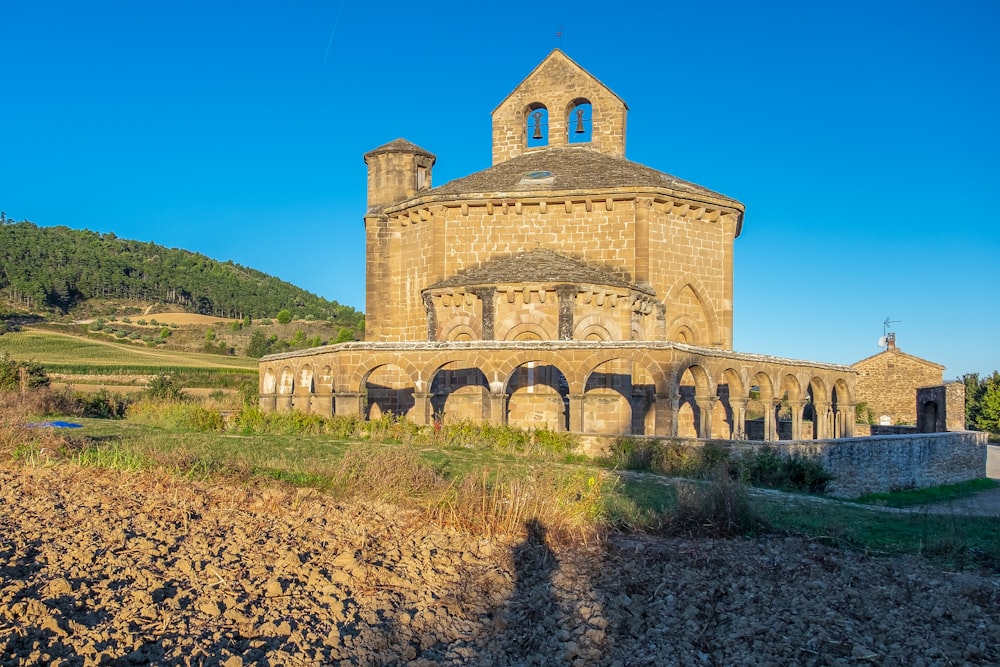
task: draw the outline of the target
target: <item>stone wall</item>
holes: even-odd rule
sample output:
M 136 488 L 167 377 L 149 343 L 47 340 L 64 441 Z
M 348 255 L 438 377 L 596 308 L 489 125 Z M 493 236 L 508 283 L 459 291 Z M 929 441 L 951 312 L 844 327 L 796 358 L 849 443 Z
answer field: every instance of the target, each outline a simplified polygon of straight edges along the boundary
M 539 129 L 544 138 L 537 144 L 539 148 L 566 146 L 572 141 L 576 124 L 571 112 L 575 105 L 582 102 L 591 103 L 590 118 L 586 119 L 591 128 L 589 146 L 603 153 L 624 157 L 627 107 L 621 99 L 559 50 L 540 64 L 492 113 L 492 140 L 494 165 L 529 151 L 527 138 L 534 128 L 530 116 L 536 110 L 545 109 L 546 122 Z
M 873 411 L 876 423 L 885 416 L 894 424 L 914 425 L 918 422 L 915 397 L 917 388 L 942 384 L 944 366 L 940 365 L 903 352 L 895 347 L 894 341 L 890 341 L 887 350 L 852 365 L 858 372 L 856 402 L 866 402 Z
M 959 381 L 942 385 L 918 388 L 916 392 L 917 430 L 924 433 L 955 431 L 965 430 L 965 385 Z
M 881 493 L 899 489 L 931 487 L 982 478 L 986 475 L 987 433 L 963 431 L 946 433 L 876 436 L 865 438 L 847 438 L 832 440 L 812 440 L 760 442 L 717 442 L 738 452 L 752 453 L 768 446 L 784 455 L 818 459 L 835 478 L 828 489 L 828 494 L 836 497 L 853 498 L 872 493 Z M 582 451 L 590 456 L 599 456 L 607 452 L 615 438 L 609 436 L 581 435 Z M 675 440 L 680 443 L 700 447 L 706 440 Z

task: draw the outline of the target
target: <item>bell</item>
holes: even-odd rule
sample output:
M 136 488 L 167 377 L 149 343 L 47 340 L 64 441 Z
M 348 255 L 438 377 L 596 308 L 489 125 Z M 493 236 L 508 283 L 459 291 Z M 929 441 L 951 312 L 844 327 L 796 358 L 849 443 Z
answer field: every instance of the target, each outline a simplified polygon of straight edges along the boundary
M 583 118 L 584 110 L 582 109 L 577 109 L 576 112 L 577 120 L 576 118 L 576 123 L 575 134 L 584 134 L 585 130 Z
M 543 138 L 540 125 L 541 125 L 541 121 L 542 113 L 539 111 L 535 111 L 532 116 L 535 122 L 534 132 L 533 135 L 533 139 L 538 140 Z

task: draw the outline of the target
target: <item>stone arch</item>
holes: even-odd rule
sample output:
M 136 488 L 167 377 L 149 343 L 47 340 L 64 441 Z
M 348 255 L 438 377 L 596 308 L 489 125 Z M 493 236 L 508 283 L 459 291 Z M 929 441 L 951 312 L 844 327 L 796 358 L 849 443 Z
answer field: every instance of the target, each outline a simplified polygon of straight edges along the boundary
M 608 341 L 618 339 L 612 333 L 608 326 L 609 324 L 607 317 L 600 315 L 590 315 L 581 319 L 575 327 L 572 336 L 573 340 L 595 340 Z
M 782 377 L 781 388 L 781 396 L 789 400 L 799 400 L 802 396 L 802 389 L 799 380 L 792 374 L 788 373 Z
M 795 439 L 799 437 L 805 396 L 799 379 L 791 373 L 786 373 L 782 378 L 777 398 L 782 399 L 774 408 L 775 412 L 776 434 L 779 439 Z
M 391 414 L 397 416 L 407 416 L 415 406 L 415 381 L 405 367 L 389 361 L 371 367 L 364 376 L 363 388 L 367 397 L 366 419 L 376 419 L 385 414 Z M 420 424 L 423 420 L 417 420 Z
M 673 319 L 667 331 L 667 340 L 690 345 L 703 345 L 696 333 L 699 328 L 696 322 L 684 314 Z
M 276 393 L 277 385 L 277 378 L 273 368 L 269 367 L 265 369 L 263 374 L 262 389 L 262 394 L 272 394 Z
M 315 389 L 314 380 L 314 374 L 311 364 L 303 364 L 298 368 L 297 379 L 295 386 L 296 391 L 300 393 L 314 393 Z
M 473 325 L 470 318 L 460 318 L 463 320 L 456 323 L 442 336 L 441 340 L 446 341 L 472 341 L 481 339 L 481 334 Z
M 588 98 L 579 97 L 574 99 L 567 105 L 565 118 L 566 122 L 566 143 L 588 143 L 592 141 L 593 133 L 593 106 Z
M 806 392 L 808 403 L 804 410 L 803 419 L 811 418 L 812 424 L 812 433 L 802 435 L 810 435 L 812 439 L 826 438 L 831 436 L 833 429 L 833 415 L 831 406 L 830 395 L 826 382 L 820 376 L 812 376 L 809 381 Z
M 581 431 L 608 434 L 628 434 L 632 432 L 633 414 L 633 372 L 634 362 L 629 357 L 606 360 L 591 369 L 586 378 L 581 404 L 583 415 Z
M 917 417 L 917 431 L 920 433 L 933 433 L 938 431 L 938 421 L 940 408 L 936 400 L 925 400 L 920 407 Z
M 306 413 L 311 412 L 311 397 L 315 393 L 314 376 L 313 370 L 311 365 L 307 363 L 299 366 L 295 375 L 295 382 L 292 401 L 292 408 L 298 411 Z
M 464 421 L 483 423 L 490 420 L 490 390 L 489 383 L 483 371 L 467 360 L 454 360 L 440 364 L 430 376 L 431 407 L 435 421 L 442 423 L 454 423 Z
M 549 333 L 540 325 L 534 322 L 522 322 L 512 327 L 505 333 L 504 340 L 553 340 Z
M 835 438 L 847 437 L 853 435 L 856 416 L 848 384 L 843 378 L 836 378 L 831 389 L 831 405 L 835 419 L 831 436 Z
M 718 376 L 715 395 L 717 399 L 712 407 L 711 423 L 711 434 L 713 438 L 730 439 L 744 439 L 744 422 L 746 393 L 742 376 L 736 369 L 730 367 L 723 370 Z
M 702 438 L 707 437 L 708 423 L 708 414 L 704 411 L 709 408 L 706 399 L 712 396 L 711 388 L 711 381 L 707 372 L 698 363 L 682 364 L 678 369 L 679 373 L 676 381 L 678 401 L 677 418 L 677 436 L 684 438 Z
M 541 148 L 549 145 L 549 110 L 542 102 L 532 102 L 526 106 L 523 115 L 522 130 L 524 134 L 523 145 L 527 148 Z
M 523 428 L 543 428 L 555 431 L 566 431 L 569 427 L 569 383 L 561 369 L 553 363 L 551 359 L 532 358 L 515 366 L 505 383 L 507 398 L 506 420 L 508 424 Z
M 295 375 L 291 367 L 288 366 L 284 366 L 281 371 L 280 378 L 277 389 L 277 393 L 283 395 L 289 395 L 293 393 L 295 386 Z
M 674 340 L 671 335 L 676 326 L 687 326 L 693 333 L 696 345 L 708 346 L 720 341 L 718 319 L 713 309 L 708 307 L 705 296 L 708 292 L 696 277 L 688 276 L 683 283 L 679 282 L 670 290 L 664 302 L 669 313 L 678 313 L 667 326 L 667 340 Z
M 764 371 L 758 371 L 750 378 L 747 390 L 747 401 L 745 427 L 747 439 L 773 440 L 777 439 L 776 425 L 775 392 L 775 384 L 771 377 Z
M 351 391 L 364 392 L 370 375 L 380 367 L 389 364 L 395 365 L 403 370 L 405 375 L 409 377 L 415 389 L 420 390 L 426 385 L 421 381 L 422 377 L 418 369 L 403 355 L 379 354 L 365 359 L 368 363 L 363 365 L 359 364 L 351 368 L 351 374 L 344 383 L 344 389 Z
M 335 390 L 334 374 L 331 365 L 324 365 L 320 370 L 316 384 L 316 388 L 317 392 L 329 393 L 333 393 Z

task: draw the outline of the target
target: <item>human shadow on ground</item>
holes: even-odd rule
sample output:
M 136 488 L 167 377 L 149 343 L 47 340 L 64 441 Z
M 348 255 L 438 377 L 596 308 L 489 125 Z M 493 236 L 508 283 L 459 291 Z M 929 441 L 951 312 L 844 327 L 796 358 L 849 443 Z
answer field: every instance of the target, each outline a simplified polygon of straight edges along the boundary
M 515 663 L 524 661 L 544 650 L 550 637 L 559 630 L 558 623 L 562 614 L 553 590 L 552 576 L 560 567 L 559 560 L 547 543 L 545 526 L 536 517 L 525 522 L 526 538 L 515 547 L 512 554 L 515 573 L 515 588 L 508 602 L 505 618 L 506 633 L 510 652 L 505 658 Z

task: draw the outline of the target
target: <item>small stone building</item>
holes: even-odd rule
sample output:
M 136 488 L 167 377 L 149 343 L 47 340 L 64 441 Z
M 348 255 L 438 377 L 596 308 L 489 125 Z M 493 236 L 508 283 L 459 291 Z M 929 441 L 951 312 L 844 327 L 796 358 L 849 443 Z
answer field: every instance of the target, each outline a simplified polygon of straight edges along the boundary
M 918 388 L 942 385 L 945 366 L 905 353 L 896 346 L 895 334 L 890 332 L 886 337 L 886 349 L 853 364 L 852 368 L 857 371 L 856 402 L 864 402 L 873 413 L 876 425 L 902 425 L 915 426 L 917 422 L 917 405 L 916 396 Z
M 372 417 L 391 411 L 419 422 L 467 420 L 591 433 L 743 438 L 748 414 L 763 419 L 763 439 L 778 439 L 777 409 L 791 410 L 790 438 L 801 437 L 804 415 L 814 419 L 814 437 L 837 437 L 853 433 L 855 372 L 850 367 L 733 352 L 733 250 L 744 221 L 744 205 L 727 196 L 625 158 L 627 104 L 558 49 L 545 58 L 492 112 L 492 167 L 434 188 L 435 154 L 400 138 L 367 152 L 368 207 L 364 217 L 366 244 L 366 341 L 265 357 L 260 362 L 260 404 L 264 410 L 290 410 Z

